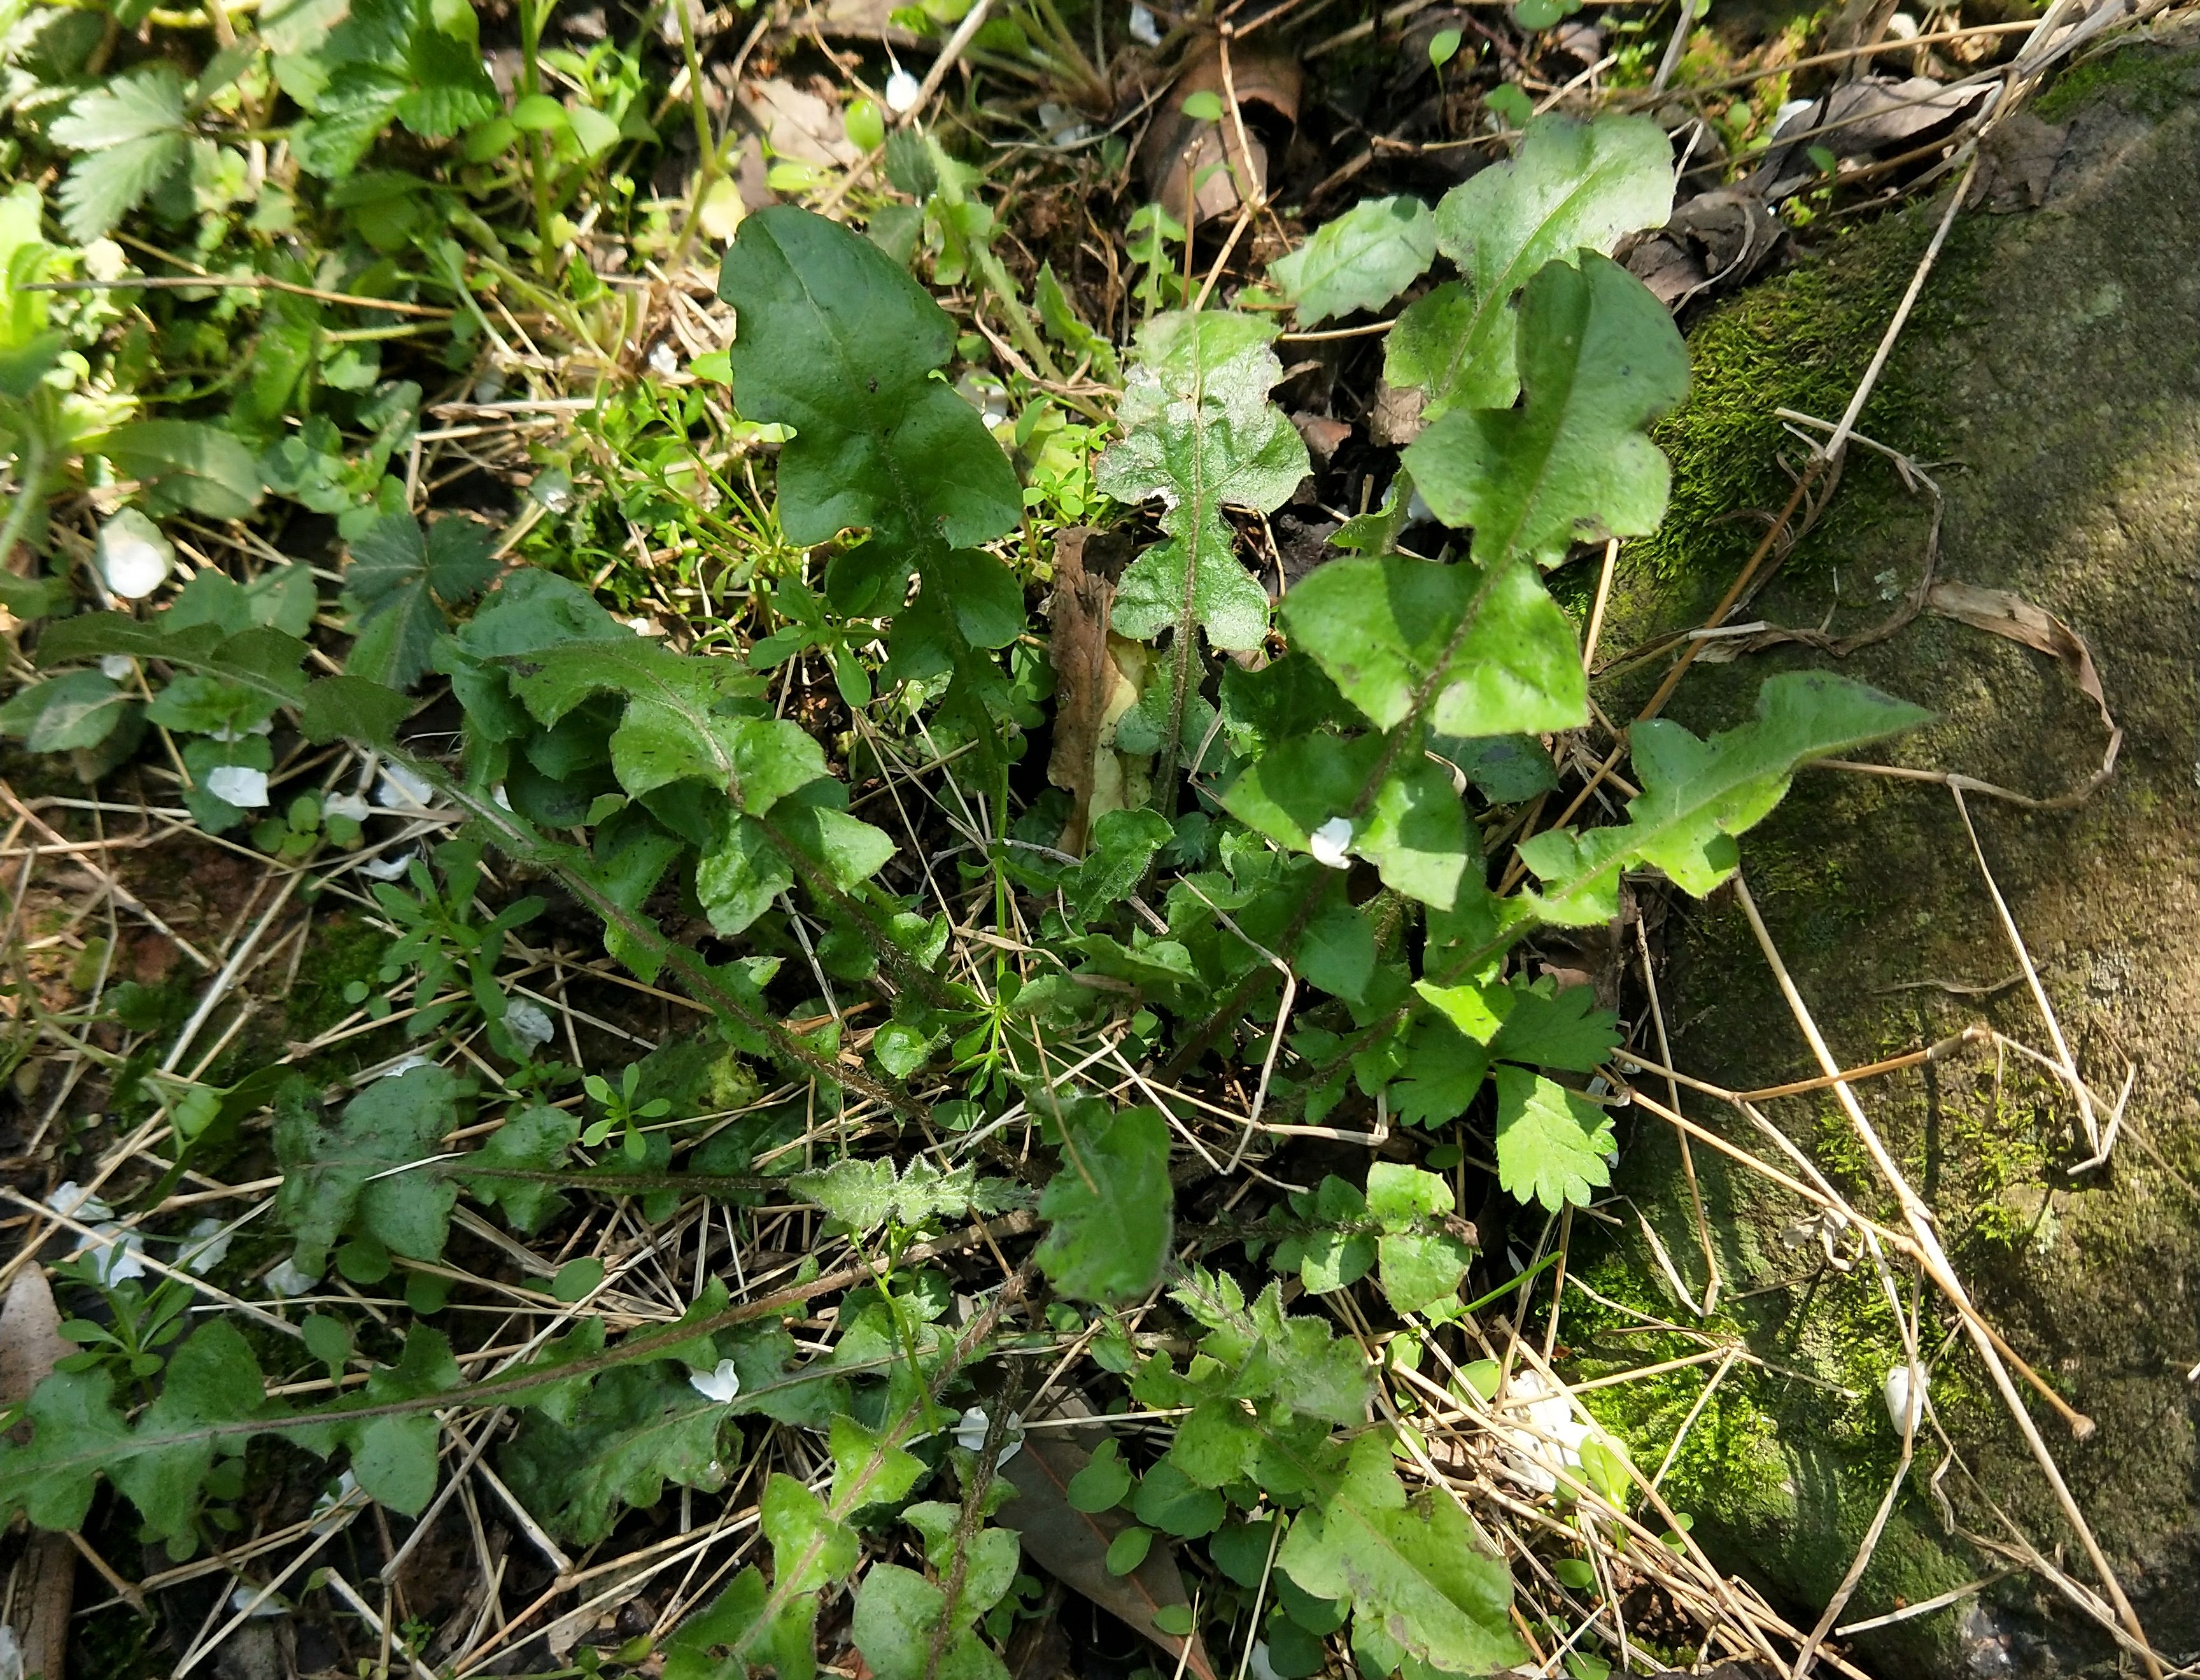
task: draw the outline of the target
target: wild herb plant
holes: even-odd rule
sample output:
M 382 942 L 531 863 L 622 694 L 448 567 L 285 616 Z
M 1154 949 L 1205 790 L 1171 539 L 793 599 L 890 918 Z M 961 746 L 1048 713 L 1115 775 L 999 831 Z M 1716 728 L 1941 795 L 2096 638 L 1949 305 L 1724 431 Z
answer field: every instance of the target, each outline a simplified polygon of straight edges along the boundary
M 273 495 L 334 518 L 350 551 L 342 594 L 272 566 L 249 586 L 207 567 L 154 608 L 78 612 L 65 543 L 54 577 L 6 581 L 44 675 L 0 708 L 0 728 L 97 774 L 136 752 L 149 730 L 173 750 L 189 810 L 211 834 L 268 808 L 273 731 L 372 755 L 458 834 L 373 893 L 395 937 L 380 981 L 410 989 L 407 1033 L 436 1045 L 479 1022 L 502 1085 L 415 1065 L 339 1103 L 301 1079 L 208 1093 L 195 1127 L 177 1106 L 176 1170 L 271 1103 L 275 1216 L 298 1288 L 406 1272 L 413 1319 L 401 1341 L 322 1314 L 288 1325 L 315 1361 L 367 1367 L 364 1385 L 311 1405 L 269 1394 L 266 1326 L 220 1315 L 179 1339 L 180 1287 L 91 1280 L 107 1301 L 22 1410 L 26 1436 L 0 1445 L 0 1507 L 66 1530 L 83 1525 L 104 1478 L 177 1557 L 231 1520 L 243 1454 L 260 1437 L 342 1462 L 360 1490 L 417 1515 L 435 1496 L 441 1413 L 497 1404 L 519 1422 L 496 1452 L 506 1482 L 553 1535 L 586 1545 L 670 1488 L 725 1489 L 754 1425 L 812 1431 L 831 1473 L 770 1475 L 759 1492 L 768 1553 L 670 1636 L 665 1680 L 813 1671 L 821 1613 L 851 1594 L 851 1637 L 881 1680 L 1003 1673 L 998 1648 L 1027 1596 L 1000 1518 L 1010 1423 L 964 1410 L 1012 1326 L 1043 1308 L 1062 1313 L 1122 1399 L 1175 1420 L 1165 1449 L 1134 1465 L 1111 1438 L 1074 1474 L 1068 1501 L 1109 1534 L 1106 1567 L 1129 1578 L 1156 1546 L 1204 1554 L 1210 1633 L 1239 1627 L 1278 1676 L 1312 1673 L 1347 1643 L 1362 1672 L 1487 1673 L 1521 1660 L 1510 1579 L 1475 1516 L 1410 1475 L 1411 1422 L 1383 1408 L 1371 1348 L 1327 1315 L 1289 1309 L 1366 1283 L 1398 1329 L 1380 1359 L 1419 1353 L 1466 1320 L 1476 1233 L 1459 1215 L 1461 1144 L 1487 1155 L 1502 1191 L 1555 1214 L 1610 1183 L 1614 1132 L 1589 1077 L 1620 1040 L 1587 992 L 1531 979 L 1512 958 L 1532 930 L 1612 919 L 1629 871 L 1657 870 L 1687 893 L 1711 891 L 1799 765 L 1909 726 L 1915 710 L 1854 683 L 1788 674 L 1765 682 L 1751 720 L 1707 739 L 1651 721 L 1629 745 L 1639 789 L 1621 821 L 1545 828 L 1517 846 L 1526 877 L 1509 892 L 1485 846 L 1514 796 L 1466 792 L 1494 753 L 1553 784 L 1545 739 L 1586 726 L 1590 710 L 1575 630 L 1544 577 L 1576 543 L 1647 534 L 1662 516 L 1667 470 L 1645 430 L 1682 397 L 1688 357 L 1665 309 L 1609 255 L 1620 236 L 1665 220 L 1673 190 L 1664 136 L 1646 121 L 1530 124 L 1516 154 L 1429 208 L 1379 201 L 1337 219 L 1278 266 L 1273 278 L 1308 322 L 1382 307 L 1442 254 L 1456 273 L 1403 313 L 1386 353 L 1424 412 L 1386 505 L 1339 532 L 1337 555 L 1272 603 L 1240 556 L 1239 521 L 1279 508 L 1308 471 L 1299 436 L 1269 394 L 1281 374 L 1273 316 L 1179 307 L 1181 229 L 1142 212 L 1134 248 L 1146 318 L 1128 349 L 1115 436 L 1091 464 L 1084 432 L 1041 469 L 1048 437 L 1108 418 L 1032 407 L 1004 437 L 947 378 L 955 323 L 901 260 L 922 243 L 940 284 L 962 279 L 998 306 L 1035 368 L 1053 351 L 1112 374 L 1117 354 L 1040 275 L 1034 315 L 965 167 L 928 139 L 890 156 L 917 219 L 868 237 L 780 206 L 747 217 L 719 277 L 738 322 L 711 400 L 729 399 L 745 447 L 777 445 L 769 496 L 687 441 L 704 390 L 629 395 L 607 376 L 629 330 L 622 299 L 559 258 L 582 193 L 617 199 L 621 150 L 650 135 L 632 53 L 540 48 L 544 8 L 525 3 L 521 89 L 507 102 L 482 73 L 470 8 L 358 0 L 335 29 L 309 4 L 271 8 L 258 41 L 187 80 L 164 63 L 66 80 L 51 143 L 70 155 L 50 247 L 30 189 L 1 202 L 0 402 L 18 462 L 8 541 L 37 539 L 45 485 L 91 456 L 128 476 L 101 541 L 175 560 L 159 521 L 235 519 Z M 463 368 L 488 344 L 509 352 L 511 299 L 607 373 L 605 395 L 581 429 L 619 486 L 622 517 L 714 541 L 729 513 L 676 525 L 682 485 L 750 509 L 740 564 L 759 616 L 686 653 L 638 633 L 570 577 L 506 557 L 544 528 L 588 559 L 591 512 L 548 471 L 503 539 L 448 512 L 424 525 L 392 471 L 421 389 L 380 377 L 377 346 L 431 317 Z M 583 1307 L 565 1334 L 469 1380 L 436 1314 L 441 1256 L 463 1197 L 524 1243 L 568 1197 L 615 1194 L 659 1218 L 693 1198 L 803 1198 L 861 1263 L 737 1297 L 710 1278 L 678 1322 L 616 1334 Z M 102 396 L 126 349 L 97 312 L 22 287 L 109 260 L 93 247 L 140 207 L 247 202 L 243 154 L 217 119 L 262 108 L 278 87 L 301 108 L 299 194 L 342 225 L 340 289 L 259 249 L 257 279 L 280 279 L 224 419 L 132 419 Z M 1140 674 L 1085 781 L 1076 851 L 1065 800 L 1018 805 L 1010 774 L 1051 710 L 1033 515 L 1152 510 L 1102 631 Z M 606 951 L 642 983 L 680 989 L 710 1013 L 698 1051 L 588 1072 L 586 1121 L 553 1098 L 547 1017 L 506 988 L 507 945 L 547 907 L 514 874 L 594 914 Z M 1232 1169 L 1263 1127 L 1366 1113 L 1403 1127 L 1419 1162 L 1381 1160 L 1278 1203 L 1264 1220 L 1180 1216 L 1180 1191 Z M 850 805 L 863 730 L 960 755 L 967 845 L 928 860 Z M 845 1150 L 822 1162 L 776 1154 L 797 1129 L 783 1109 L 697 1126 L 709 1078 L 787 1080 L 828 1121 L 860 1109 Z M 1023 1244 L 1009 1284 L 958 1320 L 927 1244 L 973 1220 Z M 1245 1133 L 1227 1165 L 1184 1149 L 1155 1085 L 1236 1093 Z M 360 820 L 324 797 L 294 799 L 253 831 L 279 859 L 357 844 Z M 775 703 L 787 662 L 814 657 L 862 727 L 830 747 Z M 271 188 L 249 215 L 206 214 L 208 264 L 307 213 Z M 460 161 L 425 174 L 362 167 L 393 123 Z M 1589 1488 L 1624 1506 L 1630 1472 L 1595 1441 L 1568 1496 Z M 787 1325 L 819 1297 L 837 1298 L 828 1347 L 799 1346 Z M 1123 1106 L 1078 1068 L 1120 1062 L 1150 1099 Z M 1400 550 L 1417 502 L 1448 529 L 1438 558 Z M 336 672 L 312 639 L 331 607 L 352 636 Z M 1178 1604 L 1151 1626 L 1186 1654 L 1202 1624 Z M 386 319 L 333 325 L 331 296 L 381 301 Z M 604 1273 L 556 1269 L 554 1298 L 584 1303 Z M 416 712 L 448 692 L 457 741 L 415 728 Z M 525 216 L 492 231 L 480 208 L 518 195 Z

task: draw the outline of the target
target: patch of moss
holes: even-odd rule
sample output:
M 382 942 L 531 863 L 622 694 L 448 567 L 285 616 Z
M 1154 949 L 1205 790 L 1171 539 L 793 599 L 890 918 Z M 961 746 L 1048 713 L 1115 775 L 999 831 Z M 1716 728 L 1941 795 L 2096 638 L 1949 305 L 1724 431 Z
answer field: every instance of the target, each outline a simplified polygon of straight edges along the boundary
M 1783 407 L 1834 420 L 1845 410 L 1932 234 L 1931 206 L 1852 230 L 1829 252 L 1751 288 L 1705 317 L 1689 335 L 1693 384 L 1688 396 L 1652 434 L 1673 464 L 1673 488 L 1666 518 L 1658 532 L 1630 546 L 1630 559 L 1660 579 L 1707 574 L 1730 577 L 1763 536 L 1766 520 L 1785 504 L 1794 483 L 1786 465 L 1799 463 L 1803 450 L 1774 412 Z M 1899 449 L 1918 448 L 1917 400 L 1897 378 L 1882 378 L 1859 421 L 1864 432 Z M 1887 513 L 1879 498 L 1858 496 L 1846 482 L 1816 538 L 1829 540 Z
M 310 1040 L 351 1012 L 354 1005 L 344 999 L 345 988 L 354 981 L 374 984 L 389 936 L 369 924 L 363 916 L 346 910 L 317 923 L 296 979 L 284 1001 L 286 1031 L 294 1040 Z
M 2163 52 L 2155 48 L 2135 46 L 2074 64 L 2036 101 L 2035 111 L 2046 122 L 2061 122 L 2102 95 L 2114 90 L 2128 109 L 2153 121 L 2166 119 L 2191 101 L 2200 73 L 2200 51 Z

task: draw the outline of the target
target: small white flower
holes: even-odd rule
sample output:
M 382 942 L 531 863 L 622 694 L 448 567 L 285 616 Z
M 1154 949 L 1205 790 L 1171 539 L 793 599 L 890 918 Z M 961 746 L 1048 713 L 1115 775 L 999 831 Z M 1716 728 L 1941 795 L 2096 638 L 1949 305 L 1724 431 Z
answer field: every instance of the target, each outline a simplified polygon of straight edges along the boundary
M 262 1596 L 263 1589 L 244 1583 L 237 1587 L 231 1595 L 230 1607 L 233 1611 L 246 1613 L 252 1617 L 278 1617 L 286 1613 L 287 1607 L 278 1594 L 270 1591 Z
M 120 682 L 127 680 L 135 671 L 135 661 L 128 655 L 109 654 L 102 657 L 97 664 L 101 673 L 112 681 Z
M 178 1267 L 200 1275 L 219 1265 L 225 1257 L 233 1242 L 234 1233 L 223 1230 L 223 1221 L 209 1215 L 196 1221 L 178 1256 Z
M 981 1449 L 991 1427 L 991 1417 L 983 1408 L 973 1407 L 964 1412 L 954 1427 L 953 1437 L 956 1444 L 974 1454 Z M 1021 1450 L 1025 1433 L 1020 1414 L 1010 1413 L 995 1463 L 996 1470 L 1003 1466 Z
M 678 372 L 678 359 L 670 342 L 661 340 L 652 348 L 647 359 L 649 366 L 661 377 L 670 378 Z
M 1161 33 L 1156 16 L 1147 6 L 1142 3 L 1132 3 L 1129 19 L 1128 32 L 1134 41 L 1146 47 L 1157 47 L 1161 40 Z
M 1345 817 L 1335 817 L 1325 821 L 1309 834 L 1308 849 L 1317 861 L 1331 869 L 1342 869 L 1349 867 L 1349 852 L 1354 838 L 1353 824 Z
M 97 559 L 107 588 L 117 597 L 135 600 L 151 595 L 167 579 L 173 560 L 173 547 L 147 515 L 134 508 L 125 508 L 103 524 L 97 542 Z
M 73 1180 L 59 1185 L 46 1197 L 45 1205 L 55 1213 L 90 1222 L 105 1220 L 112 1218 L 112 1209 Z
M 260 720 L 240 729 L 223 726 L 211 732 L 211 738 L 219 742 L 231 743 L 252 736 L 264 736 L 272 734 L 272 717 Z
M 1516 1374 L 1510 1382 L 1510 1402 L 1500 1416 L 1498 1430 L 1512 1447 L 1512 1466 L 1523 1481 L 1543 1493 L 1556 1490 L 1559 1471 L 1579 1468 L 1581 1447 L 1593 1431 L 1589 1425 L 1576 1416 L 1568 1396 L 1547 1385 L 1537 1373 L 1528 1371 Z
M 323 801 L 324 815 L 347 818 L 354 822 L 364 822 L 370 814 L 370 808 L 365 799 L 356 793 L 327 795 Z
M 266 1273 L 264 1280 L 271 1291 L 279 1297 L 293 1297 L 306 1294 L 315 1287 L 319 1281 L 318 1274 L 308 1273 L 300 1267 L 294 1256 L 285 1257 Z
M 403 767 L 393 764 L 384 766 L 374 795 L 375 803 L 387 809 L 425 809 L 432 800 L 433 790 L 428 783 Z
M 265 807 L 269 804 L 268 779 L 266 771 L 243 765 L 219 765 L 208 771 L 205 780 L 205 792 L 235 806 L 246 809 Z
M 147 1269 L 140 1257 L 143 1239 L 136 1232 L 108 1222 L 94 1227 L 95 1237 L 85 1239 L 75 1252 L 80 1254 L 91 1250 L 94 1273 L 101 1284 L 110 1285 L 124 1280 L 146 1276 Z M 108 1239 L 101 1243 L 94 1238 Z
M 352 1471 L 347 1470 L 340 1475 L 335 1490 L 325 1490 L 319 1496 L 310 1513 L 310 1531 L 316 1536 L 326 1536 L 342 1525 L 336 1514 L 341 1507 L 357 1493 L 357 1484 Z
M 533 1045 L 547 1045 L 555 1033 L 550 1016 L 541 1008 L 529 1001 L 520 1000 L 507 1003 L 504 1020 L 505 1027 L 514 1037 Z
M 915 76 L 904 69 L 897 67 L 889 76 L 884 91 L 885 102 L 895 115 L 904 114 L 915 107 L 921 93 L 921 84 Z
M 723 1359 L 709 1373 L 693 1373 L 689 1379 L 691 1386 L 710 1401 L 722 1404 L 732 1402 L 740 1392 L 740 1379 L 734 1360 Z
M 1922 1419 L 1926 1392 L 1929 1385 L 1929 1375 L 1922 1367 L 1916 1368 L 1914 1387 L 1912 1367 L 1906 1363 L 1891 1367 L 1883 1384 L 1883 1400 L 1894 1429 L 1899 1433 L 1908 1430 L 1913 1433 Z
M 397 880 L 406 875 L 417 852 L 412 849 L 400 853 L 370 858 L 358 864 L 360 872 L 373 879 L 385 881 Z

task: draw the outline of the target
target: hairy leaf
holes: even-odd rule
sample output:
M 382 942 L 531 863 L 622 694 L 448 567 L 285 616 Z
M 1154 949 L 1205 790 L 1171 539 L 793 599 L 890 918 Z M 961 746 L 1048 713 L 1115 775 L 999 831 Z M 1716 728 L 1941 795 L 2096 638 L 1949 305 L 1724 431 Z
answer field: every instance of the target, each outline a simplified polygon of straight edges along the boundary
M 498 1460 L 514 1491 L 552 1531 L 588 1545 L 604 1538 L 625 1507 L 647 1507 L 661 1498 L 666 1483 L 713 1492 L 725 1484 L 728 1472 L 719 1458 L 718 1437 L 728 1412 L 695 1390 L 683 1366 L 662 1360 L 614 1367 L 597 1377 L 566 1424 L 532 1412 Z
M 1122 1305 L 1141 1298 L 1155 1286 L 1167 1260 L 1173 1191 L 1168 1174 L 1169 1131 L 1160 1114 L 1148 1108 L 1129 1109 L 1111 1115 L 1097 1100 L 1061 1100 L 1057 1111 L 1063 1166 L 1042 1194 L 1039 1213 L 1051 1226 L 1035 1258 L 1062 1294 L 1078 1299 Z M 1048 1112 L 1044 1101 L 1033 1105 Z
M 1446 772 L 1419 755 L 1390 764 L 1366 811 L 1355 818 L 1351 812 L 1384 754 L 1381 738 L 1309 735 L 1274 746 L 1225 790 L 1221 802 L 1232 815 L 1282 845 L 1311 853 L 1316 832 L 1335 840 L 1337 852 L 1358 854 L 1376 863 L 1385 883 L 1426 904 L 1448 909 L 1473 858 L 1463 807 Z
M 1226 311 L 1159 315 L 1138 331 L 1138 353 L 1117 414 L 1125 436 L 1103 455 L 1097 475 L 1100 489 L 1126 503 L 1161 500 L 1161 523 L 1170 539 L 1140 555 L 1119 582 L 1112 623 L 1120 635 L 1147 641 L 1167 628 L 1196 623 L 1216 647 L 1238 650 L 1258 646 L 1268 623 L 1267 591 L 1238 560 L 1222 508 L 1238 505 L 1272 512 L 1289 497 L 1309 468 L 1305 447 L 1288 419 L 1267 396 L 1283 370 L 1270 345 L 1278 330 L 1273 323 Z
M 97 746 L 126 719 L 136 702 L 134 695 L 97 670 L 72 671 L 22 688 L 0 706 L 0 733 L 20 736 L 32 752 L 51 752 Z
M 441 1175 L 422 1171 L 389 1172 L 428 1159 L 456 1123 L 463 1086 L 448 1070 L 431 1065 L 378 1080 L 348 1103 L 334 1126 L 325 1125 L 309 1108 L 285 1105 L 278 1113 L 274 1141 L 284 1181 L 277 1194 L 277 1216 L 294 1232 L 302 1254 L 319 1255 L 354 1228 L 373 1237 L 397 1254 L 429 1261 L 441 1255 L 457 1187 Z
M 1675 184 L 1670 143 L 1656 124 L 1643 117 L 1606 116 L 1585 124 L 1553 113 L 1530 122 L 1513 160 L 1482 171 L 1448 193 L 1435 212 L 1436 246 L 1459 266 L 1464 280 L 1440 287 L 1405 312 L 1386 344 L 1385 378 L 1391 385 L 1422 387 L 1430 420 L 1453 408 L 1510 407 L 1520 387 L 1512 308 L 1515 296 L 1545 265 L 1584 249 L 1607 255 L 1625 233 L 1662 225 L 1670 214 Z
M 64 227 L 70 238 L 81 243 L 102 237 L 184 163 L 187 155 L 184 79 L 173 66 L 156 59 L 79 94 L 50 130 L 54 143 L 83 154 L 73 162 L 61 190 Z
M 1639 280 L 1606 258 L 1584 254 L 1578 267 L 1550 262 L 1529 284 L 1518 319 L 1524 407 L 1456 408 L 1432 424 L 1407 448 L 1403 462 L 1430 508 L 1448 524 L 1473 530 L 1472 554 L 1484 566 L 1514 559 L 1554 565 L 1577 539 L 1646 534 L 1664 515 L 1670 482 L 1669 465 L 1642 429 L 1679 401 L 1688 381 L 1687 349 L 1665 309 Z M 1459 728 L 1453 734 L 1490 734 L 1507 730 Z

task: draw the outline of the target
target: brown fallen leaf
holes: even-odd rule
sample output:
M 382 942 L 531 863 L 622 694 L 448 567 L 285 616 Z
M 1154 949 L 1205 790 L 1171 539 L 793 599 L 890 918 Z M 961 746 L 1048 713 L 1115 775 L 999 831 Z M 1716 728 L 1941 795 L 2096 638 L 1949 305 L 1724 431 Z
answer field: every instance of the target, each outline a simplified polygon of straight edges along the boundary
M 1021 1449 L 999 1472 L 1016 1488 L 1016 1496 L 997 1515 L 999 1525 L 1019 1531 L 1026 1554 L 1056 1578 L 1140 1633 L 1197 1680 L 1218 1680 L 1195 1628 L 1188 1641 L 1163 1632 L 1155 1624 L 1156 1612 L 1190 1603 L 1169 1540 L 1158 1534 L 1139 1567 L 1126 1576 L 1114 1576 L 1106 1566 L 1107 1548 L 1132 1520 L 1120 1510 L 1093 1513 L 1079 1512 L 1068 1502 L 1067 1484 L 1091 1461 L 1091 1449 L 1057 1428 L 1027 1432 Z M 1077 1430 L 1097 1446 L 1109 1433 L 1097 1420 L 1090 1431 Z
M 1049 648 L 1057 682 L 1049 781 L 1073 796 L 1073 811 L 1058 843 L 1061 850 L 1082 856 L 1093 820 L 1108 811 L 1144 802 L 1144 760 L 1115 751 L 1115 726 L 1138 700 L 1151 658 L 1150 649 L 1113 633 L 1109 626 L 1115 580 L 1130 558 L 1130 545 L 1118 538 L 1083 527 L 1069 527 L 1056 533 Z
M 2010 592 L 1945 579 L 1934 584 L 1925 600 L 1928 610 L 2028 647 L 2057 660 L 2068 671 L 2081 692 L 2095 702 L 2109 738 L 2095 786 L 2112 773 L 2124 735 L 2111 713 L 2087 644 L 2057 617 Z
M 1266 196 L 1270 140 L 1286 137 L 1296 125 L 1304 73 L 1295 58 L 1239 44 L 1233 50 L 1226 86 L 1217 42 L 1211 41 L 1195 50 L 1156 116 L 1138 159 L 1150 195 L 1185 227 L 1236 212 L 1243 202 L 1240 183 Z M 1205 120 L 1182 109 L 1185 101 L 1198 93 L 1209 93 L 1224 107 L 1220 120 Z M 1227 106 L 1233 86 L 1243 122 L 1233 120 Z
M 67 1535 L 34 1532 L 23 1558 L 15 1590 L 14 1623 L 19 1630 L 22 1674 L 59 1677 L 66 1671 L 67 1631 L 73 1605 L 77 1554 Z M 0 1408 L 19 1404 L 53 1370 L 58 1359 L 76 1349 L 59 1335 L 61 1319 L 43 1269 L 32 1263 L 17 1273 L 0 1308 Z

